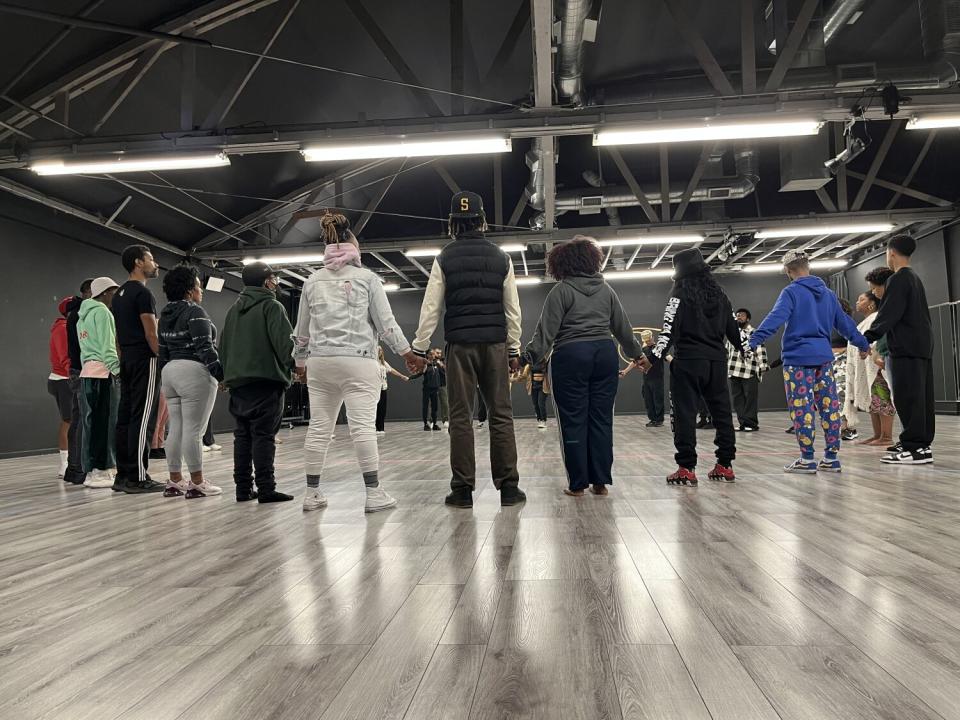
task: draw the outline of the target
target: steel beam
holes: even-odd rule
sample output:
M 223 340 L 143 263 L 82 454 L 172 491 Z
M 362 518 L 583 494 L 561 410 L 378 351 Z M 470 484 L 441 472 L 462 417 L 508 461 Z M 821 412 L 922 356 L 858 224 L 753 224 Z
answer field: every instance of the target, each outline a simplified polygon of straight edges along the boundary
M 150 46 L 146 47 L 135 63 L 119 81 L 106 105 L 106 109 L 92 129 L 92 134 L 96 134 L 119 107 L 126 98 L 158 60 L 161 54 L 174 45 L 158 42 Z
M 743 95 L 750 95 L 756 93 L 757 89 L 756 57 L 755 8 L 755 0 L 740 0 L 741 10 L 741 69 L 742 91 Z
M 834 249 L 845 245 L 855 239 L 860 234 L 848 234 L 835 241 L 820 248 L 810 254 L 810 258 L 813 259 L 821 256 Z
M 449 0 L 450 44 L 450 91 L 456 93 L 464 93 L 464 13 L 463 0 Z M 465 110 L 464 103 L 464 98 L 454 95 L 450 97 L 451 115 L 463 115 Z
M 669 162 L 669 154 L 668 145 L 662 143 L 659 147 L 659 163 L 660 181 L 661 197 L 663 201 L 661 204 L 661 218 L 662 222 L 670 222 L 670 185 Z
M 360 0 L 345 0 L 346 5 L 402 80 L 407 83 L 414 85 L 423 85 L 413 71 L 405 61 L 400 53 L 374 18 L 367 10 Z M 415 97 L 426 115 L 433 117 L 445 115 L 429 93 L 421 90 L 411 89 Z
M 508 224 L 511 228 L 515 228 L 527 205 L 527 201 L 526 194 L 522 192 L 513 210 L 509 219 Z
M 945 208 L 954 207 L 955 204 L 945 199 L 895 183 L 883 180 L 879 178 L 874 178 L 873 183 L 879 187 L 894 191 L 909 196 L 936 206 Z M 848 171 L 849 176 L 865 182 L 868 176 L 852 171 Z
M 449 189 L 454 194 L 460 192 L 460 188 L 444 165 L 438 160 L 433 163 L 433 167 Z
M 406 158 L 401 164 L 399 170 L 388 179 L 380 192 L 374 194 L 353 229 L 354 234 L 359 237 L 381 203 L 392 187 L 396 179 L 406 164 Z
M 704 145 L 697 165 L 690 179 L 673 218 L 675 222 L 682 220 L 688 206 L 693 193 L 698 186 L 702 178 L 713 149 L 712 145 Z M 660 196 L 666 198 L 670 194 Z M 665 204 L 669 207 L 669 202 Z
M 764 90 L 768 93 L 774 92 L 778 90 L 787 72 L 791 67 L 808 29 L 815 12 L 822 0 L 806 0 L 800 10 L 782 51 L 778 51 L 778 58 L 767 80 Z
M 621 175 L 636 197 L 640 206 L 652 224 L 660 221 L 660 218 L 645 195 L 645 194 L 617 148 L 609 146 L 606 149 Z
M 285 28 L 302 0 L 286 0 L 285 5 L 281 7 L 278 21 L 270 35 L 263 45 L 258 57 L 254 58 L 234 82 L 228 84 L 206 117 L 203 127 L 208 128 L 215 128 L 220 127 L 249 82 L 263 61 L 263 56 L 268 54 L 279 36 Z
M 188 45 L 180 48 L 181 73 L 180 78 L 180 130 L 186 132 L 192 131 L 195 125 L 194 118 L 196 79 L 196 46 Z
M 420 288 L 420 285 L 409 277 L 406 273 L 402 271 L 395 265 L 389 261 L 380 253 L 364 249 L 363 252 L 367 252 L 380 262 L 382 264 L 397 275 L 406 282 L 416 288 Z
M 848 171 L 846 165 L 841 164 L 836 177 L 837 189 L 837 204 L 839 212 L 847 212 L 849 209 L 849 196 L 847 179 Z M 845 140 L 842 129 L 840 125 L 835 125 L 833 129 L 834 143 L 834 151 L 837 156 L 845 149 Z
M 756 239 L 747 246 L 747 247 L 740 251 L 734 256 L 728 260 L 725 264 L 730 265 L 738 261 L 753 251 L 766 241 L 763 239 Z
M 660 0 L 673 19 L 675 24 L 681 35 L 694 54 L 705 74 L 710 82 L 720 95 L 730 96 L 737 95 L 735 90 L 707 44 L 700 33 L 695 27 L 686 10 L 681 7 L 681 0 Z
M 893 120 L 889 124 L 884 138 L 873 160 L 853 203 L 852 210 L 857 211 L 861 210 L 869 192 L 888 154 L 894 139 L 903 125 L 903 121 Z
M 410 257 L 406 257 L 407 261 L 409 262 L 423 274 L 429 279 L 430 275 L 430 271 L 427 270 L 424 265 L 415 258 Z
M 836 205 L 825 188 L 819 188 L 814 192 L 827 212 L 838 212 L 838 209 Z
M 109 227 L 117 217 L 130 201 L 133 197 L 128 194 L 104 223 L 104 226 Z
M 553 66 L 552 47 L 552 28 L 554 19 L 553 6 L 553 0 L 531 0 L 531 16 L 533 31 L 533 57 L 534 71 L 533 75 L 534 105 L 538 108 L 548 108 L 552 106 L 552 70 Z
M 909 188 L 915 176 L 925 159 L 931 148 L 933 143 L 937 136 L 938 130 L 930 130 L 927 134 L 924 146 L 918 154 L 913 165 L 901 184 L 904 187 Z M 903 193 L 897 191 L 887 206 L 887 210 L 895 207 Z
M 669 251 L 673 245 L 670 244 L 665 244 L 655 259 L 651 264 L 650 269 L 655 269 L 660 263 Z
M 168 251 L 178 256 L 186 256 L 186 252 L 180 248 L 152 236 L 119 223 L 112 223 L 108 226 L 101 218 L 81 208 L 57 199 L 48 196 L 38 191 L 0 176 L 0 189 L 17 196 L 52 208 L 58 211 L 131 238 L 145 244 Z
M 297 217 L 297 213 L 293 213 L 285 222 L 277 234 L 277 244 L 282 244 L 284 240 L 301 218 Z M 329 184 L 316 189 L 305 198 L 301 207 L 309 207 L 329 185 Z

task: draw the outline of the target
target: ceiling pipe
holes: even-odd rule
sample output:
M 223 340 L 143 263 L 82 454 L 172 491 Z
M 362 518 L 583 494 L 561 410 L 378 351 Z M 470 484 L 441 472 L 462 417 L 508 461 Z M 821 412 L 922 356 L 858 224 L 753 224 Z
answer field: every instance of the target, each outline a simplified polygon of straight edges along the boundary
M 823 35 L 824 33 L 824 44 L 828 46 L 843 28 L 853 17 L 856 13 L 861 11 L 867 0 L 837 0 L 831 8 L 824 20 Z
M 952 70 L 955 82 L 960 76 L 960 15 L 960 0 L 918 0 L 919 6 L 923 47 L 925 58 L 945 65 Z
M 566 0 L 563 11 L 560 40 L 558 48 L 557 81 L 559 97 L 568 99 L 575 105 L 580 106 L 584 102 L 582 77 L 584 49 L 584 23 L 589 13 L 592 4 L 592 0 Z
M 582 173 L 583 180 L 591 187 L 596 188 L 608 187 L 608 184 L 604 182 L 596 171 L 592 170 L 587 170 Z M 619 226 L 622 224 L 619 216 L 619 211 L 615 205 L 604 208 L 610 226 Z

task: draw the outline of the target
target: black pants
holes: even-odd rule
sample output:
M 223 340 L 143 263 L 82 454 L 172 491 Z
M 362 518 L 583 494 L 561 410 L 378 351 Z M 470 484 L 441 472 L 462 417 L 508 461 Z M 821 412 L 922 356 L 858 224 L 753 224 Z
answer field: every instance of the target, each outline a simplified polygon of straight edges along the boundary
M 555 350 L 551 362 L 551 387 L 561 433 L 563 458 L 571 490 L 581 490 L 592 484 L 612 485 L 613 441 L 613 413 L 618 384 L 619 359 L 614 343 L 608 340 L 570 342 Z
M 83 418 L 83 430 L 82 465 L 85 472 L 96 470 L 110 470 L 116 466 L 114 433 L 117 423 L 119 394 L 112 378 L 101 379 L 97 378 L 81 378 L 81 410 Z
M 437 417 L 439 405 L 439 389 L 430 389 L 424 388 L 422 394 L 422 416 L 424 425 L 437 423 Z M 432 422 L 428 423 L 428 416 Z
M 919 358 L 891 357 L 893 374 L 893 392 L 897 413 L 904 428 L 899 437 L 904 449 L 914 451 L 927 448 L 932 445 L 935 434 L 935 407 L 932 360 Z
M 678 359 L 671 364 L 671 392 L 674 411 L 674 439 L 676 451 L 675 460 L 679 466 L 692 470 L 697 466 L 696 435 L 697 410 L 702 398 L 712 418 L 716 431 L 715 438 L 717 461 L 728 466 L 735 458 L 736 451 L 728 385 L 726 360 Z
M 643 381 L 642 393 L 648 419 L 652 422 L 662 423 L 664 419 L 664 380 L 662 375 L 658 377 L 653 378 L 646 376 Z
M 283 415 L 285 388 L 282 383 L 262 380 L 231 389 L 229 409 L 236 422 L 234 433 L 234 480 L 238 494 L 252 490 L 255 470 L 256 484 L 260 491 L 274 490 L 276 485 L 274 464 L 276 449 L 275 437 L 280 428 Z
M 121 360 L 120 387 L 120 403 L 117 417 L 116 442 L 117 476 L 133 482 L 146 481 L 150 446 L 156 427 L 160 379 L 157 357 Z
M 531 385 L 531 395 L 536 417 L 538 421 L 546 421 L 547 417 L 546 410 L 546 395 L 543 391 L 543 385 L 542 381 L 533 381 Z
M 477 391 L 476 396 L 476 405 L 477 409 L 476 412 L 478 421 L 482 423 L 486 422 L 488 418 L 487 406 L 481 393 Z
M 729 380 L 733 402 L 733 406 L 736 413 L 741 427 L 759 428 L 758 416 L 759 378 L 755 375 L 748 379 L 730 376 Z
M 69 381 L 71 393 L 71 408 L 70 427 L 68 433 L 68 464 L 64 477 L 64 481 L 79 484 L 83 482 L 85 474 L 82 459 L 83 435 L 82 386 L 78 371 L 71 371 Z
M 202 437 L 202 444 L 207 447 L 212 446 L 215 442 L 215 436 L 212 430 L 211 421 L 208 421 L 204 433 Z
M 384 431 L 385 427 L 385 423 L 388 401 L 388 395 L 387 390 L 381 390 L 380 396 L 377 406 L 375 426 L 377 431 L 380 432 Z

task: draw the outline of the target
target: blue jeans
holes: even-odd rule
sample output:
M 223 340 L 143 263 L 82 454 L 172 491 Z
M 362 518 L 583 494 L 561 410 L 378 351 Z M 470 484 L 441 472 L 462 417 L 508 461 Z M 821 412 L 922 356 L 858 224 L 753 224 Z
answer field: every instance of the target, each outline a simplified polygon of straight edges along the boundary
M 552 393 L 561 433 L 563 456 L 570 490 L 581 490 L 592 484 L 612 485 L 613 439 L 613 413 L 618 384 L 619 360 L 614 343 L 610 340 L 572 342 L 554 350 L 551 363 L 551 377 Z

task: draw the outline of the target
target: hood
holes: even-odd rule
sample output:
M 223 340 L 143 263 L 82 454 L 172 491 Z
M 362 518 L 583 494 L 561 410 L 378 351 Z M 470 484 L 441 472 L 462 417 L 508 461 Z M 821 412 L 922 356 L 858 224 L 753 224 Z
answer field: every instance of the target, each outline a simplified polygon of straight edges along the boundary
M 605 282 L 601 274 L 587 276 L 575 276 L 566 278 L 562 281 L 569 285 L 582 294 L 587 296 L 591 296 L 597 293 L 604 286 Z
M 193 304 L 185 300 L 175 302 L 171 302 L 165 305 L 161 313 L 161 321 L 165 323 L 167 327 L 174 327 L 180 317 L 187 313 Z
M 791 284 L 802 287 L 810 292 L 819 300 L 828 289 L 825 283 L 821 278 L 814 276 L 806 276 L 797 279 Z
M 101 308 L 109 311 L 105 305 L 99 301 L 92 298 L 89 298 L 82 301 L 78 313 L 78 317 L 82 319 L 94 312 L 97 312 Z
M 255 287 L 245 287 L 239 296 L 237 302 L 240 314 L 245 314 L 261 303 L 271 300 L 276 300 L 275 294 L 265 288 Z
M 73 309 L 75 309 L 74 305 L 75 301 L 78 308 L 81 299 L 77 296 L 68 296 L 61 300 L 58 305 L 58 310 L 61 316 L 65 318 Z

